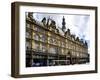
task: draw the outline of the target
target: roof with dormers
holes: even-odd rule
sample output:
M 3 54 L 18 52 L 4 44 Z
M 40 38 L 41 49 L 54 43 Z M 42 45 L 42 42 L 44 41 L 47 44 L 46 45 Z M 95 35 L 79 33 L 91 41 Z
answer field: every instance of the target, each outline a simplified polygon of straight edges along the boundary
M 82 39 L 79 39 L 79 37 L 76 37 L 76 35 L 70 33 L 70 29 L 66 29 L 68 30 L 64 32 L 61 27 L 57 26 L 56 27 L 56 22 L 53 20 L 49 18 L 47 19 L 44 17 L 42 20 L 42 21 L 38 21 L 33 18 L 32 19 L 32 15 L 31 17 L 27 17 L 26 21 L 27 20 L 30 21 L 36 24 L 37 25 L 47 29 L 54 28 L 55 30 L 59 30 L 56 32 L 58 32 L 60 36 L 70 39 L 75 42 L 85 46 L 85 47 L 89 47 L 88 46 L 87 42 Z M 46 21 L 43 21 L 44 19 Z

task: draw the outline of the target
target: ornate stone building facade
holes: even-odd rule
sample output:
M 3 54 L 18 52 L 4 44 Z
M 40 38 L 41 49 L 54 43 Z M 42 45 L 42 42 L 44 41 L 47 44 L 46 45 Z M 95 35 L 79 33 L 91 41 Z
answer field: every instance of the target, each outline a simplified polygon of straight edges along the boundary
M 67 29 L 67 31 L 65 31 L 66 29 L 65 23 L 66 24 L 64 16 L 62 19 L 62 28 L 60 28 L 56 26 L 56 22 L 53 20 L 49 18 L 48 19 L 44 17 L 41 22 L 37 21 L 33 18 L 33 14 L 32 12 L 28 12 L 28 15 L 26 17 L 26 45 L 25 43 L 26 49 L 26 67 L 43 66 L 48 66 L 65 65 L 82 64 L 88 63 L 89 61 L 88 47 L 87 42 L 79 39 L 79 37 L 77 37 L 74 35 L 70 33 L 70 29 Z

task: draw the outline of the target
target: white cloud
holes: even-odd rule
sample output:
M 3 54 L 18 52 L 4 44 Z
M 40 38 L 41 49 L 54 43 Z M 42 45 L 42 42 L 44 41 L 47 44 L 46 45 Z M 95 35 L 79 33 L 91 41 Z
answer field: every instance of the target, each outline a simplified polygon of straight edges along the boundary
M 79 37 L 85 39 L 83 40 L 88 40 L 89 42 L 90 39 L 89 37 L 90 33 L 89 29 L 90 30 L 89 28 L 91 27 L 89 27 L 90 23 L 90 16 L 88 15 L 71 15 L 67 14 L 69 15 L 65 14 L 67 15 L 63 14 L 56 14 L 42 13 L 34 13 L 33 15 L 36 20 L 40 21 L 44 18 L 43 17 L 49 18 L 49 17 L 54 20 L 56 21 L 56 25 L 60 27 L 62 27 L 62 21 L 63 15 L 65 17 L 66 25 L 66 29 L 70 28 L 68 29 L 70 29 L 72 34 L 74 34 Z

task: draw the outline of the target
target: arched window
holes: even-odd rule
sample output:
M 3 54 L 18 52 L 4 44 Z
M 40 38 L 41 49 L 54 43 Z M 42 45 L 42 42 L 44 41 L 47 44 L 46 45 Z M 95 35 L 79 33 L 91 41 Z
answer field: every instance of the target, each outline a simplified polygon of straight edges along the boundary
M 40 47 L 39 43 L 35 42 L 34 45 L 34 50 L 39 51 Z
M 46 52 L 46 45 L 43 45 L 42 43 L 42 51 L 45 52 Z
M 67 56 L 71 56 L 71 52 L 69 50 L 67 54 L 69 55 Z
M 57 54 L 61 51 L 60 50 L 58 47 L 55 47 L 55 50 Z
M 26 26 L 28 28 L 30 28 L 30 24 L 27 23 Z
M 28 40 L 26 43 L 26 50 L 29 49 L 31 49 L 31 44 Z
M 49 43 L 52 44 L 53 44 L 53 38 L 51 37 L 49 37 Z
M 43 43 L 44 42 L 47 40 L 46 35 L 40 35 L 40 39 Z
M 54 44 L 57 45 L 57 39 L 53 39 Z
M 31 38 L 31 36 L 29 32 L 26 32 L 26 38 Z
M 40 38 L 38 34 L 34 34 L 33 36 L 33 40 L 34 39 L 39 41 Z
M 57 53 L 57 51 L 55 47 L 51 46 L 49 50 L 50 53 L 55 54 Z
M 34 25 L 33 26 L 33 30 L 38 31 L 38 27 Z
M 63 48 L 64 46 L 65 48 L 65 43 L 64 42 L 61 43 Z

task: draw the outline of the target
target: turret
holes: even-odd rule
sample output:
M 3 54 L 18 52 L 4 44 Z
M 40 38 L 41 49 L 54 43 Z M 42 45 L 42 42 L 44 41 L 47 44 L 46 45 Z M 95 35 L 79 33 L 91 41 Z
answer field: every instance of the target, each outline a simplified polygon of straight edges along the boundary
M 64 33 L 66 29 L 65 24 L 66 24 L 64 16 L 63 15 L 62 24 L 62 30 Z

